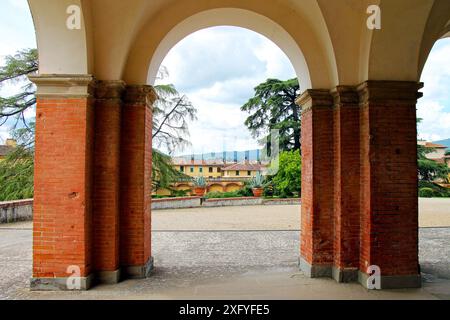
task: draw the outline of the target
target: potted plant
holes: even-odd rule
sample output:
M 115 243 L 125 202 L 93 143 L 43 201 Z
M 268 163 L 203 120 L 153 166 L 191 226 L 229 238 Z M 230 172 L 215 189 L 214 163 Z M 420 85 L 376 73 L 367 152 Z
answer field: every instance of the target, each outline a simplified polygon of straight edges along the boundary
M 194 192 L 196 195 L 201 197 L 204 196 L 207 188 L 207 183 L 205 178 L 203 177 L 198 177 L 194 179 Z
M 261 197 L 264 189 L 263 190 L 264 178 L 263 176 L 259 171 L 256 176 L 252 178 L 252 179 L 250 182 L 250 186 L 252 189 L 253 195 L 256 197 Z

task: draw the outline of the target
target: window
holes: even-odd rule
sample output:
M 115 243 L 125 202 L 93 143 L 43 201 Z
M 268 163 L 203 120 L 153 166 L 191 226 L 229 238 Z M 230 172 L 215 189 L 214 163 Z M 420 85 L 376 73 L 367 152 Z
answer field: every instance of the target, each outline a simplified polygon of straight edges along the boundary
M 184 166 L 180 166 L 180 172 L 184 172 Z
M 217 173 L 220 173 L 221 172 L 221 168 L 219 166 L 217 169 Z
M 194 173 L 194 167 L 191 167 L 190 170 L 191 173 Z
M 252 175 L 251 171 L 247 171 L 247 175 L 250 176 Z
M 240 172 L 238 171 L 236 171 L 236 176 L 239 176 L 240 174 Z
M 209 167 L 209 173 L 213 173 L 213 167 Z
M 201 173 L 203 173 L 203 168 L 201 166 L 199 169 L 200 174 Z

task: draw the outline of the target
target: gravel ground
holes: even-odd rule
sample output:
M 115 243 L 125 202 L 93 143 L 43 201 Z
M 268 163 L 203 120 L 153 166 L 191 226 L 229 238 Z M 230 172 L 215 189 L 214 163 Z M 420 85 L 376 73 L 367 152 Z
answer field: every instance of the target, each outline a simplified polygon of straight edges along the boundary
M 429 299 L 435 298 L 450 299 L 450 228 L 446 227 L 446 218 L 439 220 L 440 228 L 420 228 L 420 261 L 422 269 L 424 288 L 416 290 L 400 290 L 376 292 L 368 292 L 357 284 L 338 284 L 328 279 L 309 279 L 297 271 L 297 262 L 299 247 L 299 206 L 271 206 L 265 207 L 236 207 L 154 212 L 152 242 L 156 268 L 151 278 L 143 280 L 128 280 L 113 286 L 98 286 L 88 292 L 74 293 L 30 292 L 28 288 L 32 262 L 31 257 L 32 232 L 30 222 L 0 226 L 0 299 L 178 299 L 215 298 L 230 299 L 235 298 L 314 299 L 318 298 L 359 299 Z M 433 202 L 432 207 L 425 214 L 430 221 L 436 224 L 436 219 L 430 218 L 434 211 L 443 209 Z

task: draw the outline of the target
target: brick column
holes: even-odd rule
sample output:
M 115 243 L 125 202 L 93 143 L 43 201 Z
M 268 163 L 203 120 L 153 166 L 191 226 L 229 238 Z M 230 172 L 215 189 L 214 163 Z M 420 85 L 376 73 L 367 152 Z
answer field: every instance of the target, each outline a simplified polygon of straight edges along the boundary
M 147 276 L 153 267 L 153 260 L 151 256 L 151 180 L 152 146 L 152 105 L 156 98 L 156 94 L 152 86 L 127 86 L 125 96 L 124 107 L 122 111 L 121 168 L 121 201 L 120 224 L 120 262 L 125 275 L 132 278 L 142 278 Z
M 421 283 L 418 260 L 418 210 L 416 105 L 421 84 L 413 82 L 369 81 L 359 86 L 361 110 L 361 236 L 360 263 L 360 281 L 365 287 L 367 276 L 367 266 L 376 265 L 381 269 L 381 288 L 397 288 L 420 287 Z
M 93 233 L 94 265 L 97 280 L 102 283 L 116 283 L 120 280 L 119 259 L 119 222 L 120 166 L 120 138 L 122 95 L 126 85 L 121 81 L 99 81 L 96 85 L 95 120 L 94 182 L 93 205 Z
M 301 226 L 301 248 L 300 267 L 303 272 L 311 277 L 331 277 L 333 260 L 333 128 L 333 100 L 329 90 L 308 90 L 298 98 L 297 103 L 303 107 L 302 118 L 302 203 Z
M 93 102 L 91 94 L 92 76 L 39 76 L 30 78 L 37 86 L 34 198 L 33 251 L 33 275 L 31 281 L 31 290 L 67 290 L 67 278 L 73 274 L 68 272 L 68 268 L 73 267 L 72 271 L 80 271 L 81 289 L 87 289 L 90 285 L 92 277 L 91 226 L 91 167 L 93 139 Z
M 334 114 L 334 215 L 334 257 L 333 278 L 339 282 L 346 282 L 357 281 L 358 277 L 359 263 L 360 214 L 360 154 L 359 97 L 355 87 L 338 86 L 332 93 L 335 105 Z

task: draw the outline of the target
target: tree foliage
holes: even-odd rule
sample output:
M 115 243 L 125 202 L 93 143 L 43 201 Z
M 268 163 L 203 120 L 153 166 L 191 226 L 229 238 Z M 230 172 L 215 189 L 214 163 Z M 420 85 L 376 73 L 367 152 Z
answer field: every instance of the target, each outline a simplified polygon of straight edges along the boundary
M 154 106 L 153 111 L 153 143 L 156 148 L 165 148 L 170 155 L 176 149 L 180 150 L 189 145 L 189 135 L 188 122 L 196 120 L 197 110 L 185 95 L 180 95 L 173 85 L 156 85 L 155 89 L 159 97 Z
M 266 186 L 266 190 L 273 194 L 274 196 L 278 196 L 284 198 L 296 196 L 300 195 L 301 189 L 301 157 L 298 151 L 293 150 L 291 151 L 287 151 L 280 153 L 279 158 L 279 165 L 278 172 L 274 175 L 268 178 L 269 183 Z
M 435 151 L 435 148 L 428 148 L 419 144 L 417 146 L 418 170 L 419 181 L 430 182 L 434 181 L 439 179 L 443 181 L 449 181 L 450 168 L 444 163 L 439 163 L 433 160 L 427 159 L 426 155 Z M 416 123 L 420 123 L 422 119 L 418 118 Z
M 254 138 L 262 138 L 262 141 L 266 141 L 268 136 L 273 129 L 278 129 L 280 137 L 280 150 L 288 151 L 289 150 L 300 150 L 301 146 L 301 118 L 300 107 L 296 105 L 295 101 L 298 95 L 299 89 L 298 79 L 291 79 L 286 81 L 282 81 L 277 79 L 268 79 L 267 81 L 259 85 L 255 89 L 255 95 L 240 109 L 250 114 L 245 123 L 252 134 Z
M 12 126 L 13 130 L 19 127 L 29 128 L 29 124 L 25 116 L 25 112 L 29 109 L 35 106 L 36 101 L 34 85 L 28 81 L 27 76 L 32 73 L 36 72 L 38 69 L 37 49 L 28 49 L 17 52 L 14 56 L 6 56 L 4 65 L 0 67 L 0 87 L 6 84 L 23 84 L 19 93 L 8 97 L 0 97 L 0 126 L 5 124 L 8 120 L 13 119 L 14 123 Z
M 7 124 L 11 129 L 11 133 L 20 145 L 0 164 L 0 200 L 13 200 L 33 197 L 34 136 L 34 118 L 27 118 L 25 112 L 32 110 L 36 103 L 35 90 L 34 85 L 28 81 L 27 76 L 32 73 L 38 71 L 38 54 L 36 49 L 19 50 L 15 55 L 6 57 L 4 65 L 0 67 L 0 86 L 7 84 L 23 84 L 18 93 L 9 97 L 0 97 L 0 126 Z M 157 149 L 164 146 L 170 153 L 177 148 L 183 148 L 189 144 L 188 120 L 196 120 L 196 110 L 186 96 L 181 96 L 172 85 L 160 85 L 155 87 L 159 98 L 154 107 L 153 140 L 156 147 L 153 151 L 153 187 L 168 187 L 173 180 L 178 179 L 181 174 L 172 167 L 170 157 Z M 161 75 L 163 78 L 167 71 L 162 67 Z

